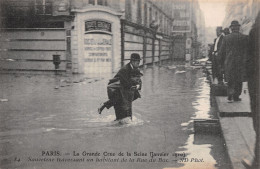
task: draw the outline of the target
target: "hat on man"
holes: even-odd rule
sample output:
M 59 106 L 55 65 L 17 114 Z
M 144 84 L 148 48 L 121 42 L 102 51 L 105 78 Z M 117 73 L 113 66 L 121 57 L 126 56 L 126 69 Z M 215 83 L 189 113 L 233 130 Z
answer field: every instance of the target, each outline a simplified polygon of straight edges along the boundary
M 129 60 L 141 60 L 140 55 L 136 53 L 132 53 L 131 55 L 131 59 Z
M 233 20 L 231 23 L 230 27 L 235 26 L 240 26 L 239 22 L 237 20 Z

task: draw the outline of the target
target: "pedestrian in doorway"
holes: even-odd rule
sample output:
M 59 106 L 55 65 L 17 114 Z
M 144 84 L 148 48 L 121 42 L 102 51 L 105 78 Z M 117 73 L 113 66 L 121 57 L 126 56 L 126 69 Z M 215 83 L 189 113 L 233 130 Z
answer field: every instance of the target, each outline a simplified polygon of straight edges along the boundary
M 221 46 L 223 38 L 226 35 L 223 32 L 222 27 L 217 27 L 216 29 L 216 33 L 217 37 L 214 41 L 212 57 L 212 69 L 213 81 L 216 78 L 218 82 L 218 84 L 223 84 L 223 75 L 221 73 L 221 66 L 218 60 L 219 60 L 218 57 L 219 50 Z
M 232 32 L 232 33 L 228 35 L 223 38 L 223 42 L 220 49 L 219 53 L 219 57 L 220 61 L 224 66 L 225 80 L 227 82 L 228 88 L 228 97 L 227 99 L 229 103 L 233 102 L 234 101 L 241 101 L 241 98 L 238 97 L 241 95 L 242 89 L 242 83 L 245 79 L 244 80 L 245 74 L 245 61 L 248 49 L 248 36 L 244 35 L 239 32 L 240 28 L 240 25 L 238 21 L 235 20 L 231 22 L 230 28 Z
M 139 90 L 141 90 L 142 83 L 141 78 L 142 74 L 138 68 L 141 60 L 140 55 L 136 53 L 132 53 L 134 54 L 131 54 L 130 62 L 120 69 L 113 79 L 110 80 L 108 84 L 108 94 L 109 100 L 105 102 L 99 107 L 98 111 L 101 115 L 102 110 L 106 107 L 108 109 L 113 106 L 115 110 L 116 120 L 120 120 L 124 118 L 128 117 L 132 118 L 132 102 L 137 99 L 141 97 Z
M 259 109 L 258 105 L 259 101 L 258 99 L 259 89 L 259 60 L 260 54 L 259 56 L 260 36 L 260 12 L 259 12 L 256 18 L 255 23 L 252 28 L 249 34 L 248 57 L 247 56 L 246 68 L 248 83 L 248 87 L 250 99 L 250 103 L 253 121 L 253 126 L 256 133 L 255 152 L 254 160 L 253 161 L 251 165 L 250 163 L 245 160 L 241 161 L 247 169 L 255 169 L 259 168 Z

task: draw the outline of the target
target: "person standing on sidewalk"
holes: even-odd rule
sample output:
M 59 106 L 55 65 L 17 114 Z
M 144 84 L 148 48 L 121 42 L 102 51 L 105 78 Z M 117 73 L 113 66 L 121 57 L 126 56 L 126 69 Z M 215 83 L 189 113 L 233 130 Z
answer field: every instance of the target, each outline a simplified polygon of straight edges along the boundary
M 244 160 L 242 162 L 247 169 L 258 169 L 259 167 L 259 105 L 258 107 L 259 100 L 258 96 L 259 92 L 259 60 L 260 54 L 259 56 L 260 38 L 260 12 L 258 12 L 258 14 L 256 18 L 255 23 L 252 28 L 249 34 L 249 45 L 248 56 L 246 64 L 246 70 L 248 82 L 248 87 L 250 99 L 250 105 L 252 114 L 253 122 L 253 126 L 256 133 L 255 152 L 255 156 L 251 166 L 250 164 Z
M 224 28 L 223 33 L 224 31 L 225 36 L 229 34 L 230 34 L 229 28 Z
M 242 89 L 242 82 L 244 81 L 245 73 L 245 62 L 247 54 L 248 48 L 248 36 L 244 35 L 239 32 L 240 28 L 240 25 L 238 21 L 234 20 L 235 21 L 232 21 L 230 26 L 232 33 L 224 37 L 219 53 L 219 57 L 220 61 L 224 66 L 225 80 L 227 82 L 228 88 L 228 99 L 227 97 L 228 102 L 238 101 L 242 100 L 238 97 L 241 95 Z
M 220 80 L 221 80 L 219 84 L 223 84 L 224 76 L 224 64 L 220 59 L 220 57 L 217 57 L 218 69 L 219 73 L 218 76 Z M 226 36 L 230 34 L 229 28 L 224 28 L 224 30 L 222 32 L 222 37 Z M 222 44 L 222 41 L 219 47 L 218 46 L 218 51 L 219 51 Z M 222 40 L 223 42 L 223 37 Z
M 216 33 L 217 37 L 214 41 L 212 57 L 213 57 L 212 59 L 213 63 L 212 61 L 212 67 L 213 81 L 216 77 L 218 81 L 218 84 L 223 84 L 223 75 L 221 73 L 221 66 L 218 60 L 219 60 L 218 57 L 219 50 L 222 44 L 223 37 L 225 36 L 225 35 L 222 30 L 222 27 L 217 27 L 216 29 Z
M 131 56 L 130 62 L 120 69 L 119 71 L 112 80 L 111 79 L 108 85 L 110 85 L 110 89 L 108 87 L 108 90 L 109 100 L 105 102 L 98 108 L 99 115 L 105 107 L 108 108 L 114 106 L 116 118 L 116 120 L 120 120 L 127 117 L 131 117 L 132 119 L 132 103 L 134 99 L 140 98 L 140 93 L 137 91 L 141 89 L 141 81 L 140 76 L 142 76 L 142 74 L 138 68 L 141 60 L 140 55 L 136 53 L 132 53 Z M 111 90 L 109 89 L 115 90 L 111 92 L 110 93 Z M 110 96 L 113 95 L 112 97 Z

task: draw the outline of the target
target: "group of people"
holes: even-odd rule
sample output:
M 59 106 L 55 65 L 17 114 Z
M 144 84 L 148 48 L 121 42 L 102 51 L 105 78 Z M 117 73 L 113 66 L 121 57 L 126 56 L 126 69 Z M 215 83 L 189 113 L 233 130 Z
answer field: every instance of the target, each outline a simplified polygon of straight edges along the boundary
M 235 20 L 231 22 L 230 27 L 223 30 L 220 26 L 216 28 L 217 37 L 214 42 L 214 44 L 211 48 L 210 58 L 212 62 L 212 71 L 213 79 L 216 80 L 217 79 L 219 85 L 223 85 L 223 81 L 227 82 L 227 102 L 230 103 L 236 102 L 241 100 L 240 96 L 242 92 L 242 83 L 247 81 L 250 99 L 250 103 L 253 120 L 254 129 L 256 133 L 255 156 L 253 163 L 249 164 L 244 161 L 242 161 L 246 168 L 250 168 L 254 169 L 259 167 L 259 117 L 258 96 L 259 88 L 258 90 L 259 82 L 259 50 L 260 46 L 259 42 L 260 24 L 260 13 L 258 13 L 255 22 L 250 31 L 249 35 L 245 35 L 240 32 L 240 26 L 239 22 Z M 232 30 L 230 34 L 228 30 Z
M 227 96 L 227 101 L 230 103 L 242 100 L 238 97 L 242 94 L 242 82 L 249 81 L 248 77 L 252 77 L 252 53 L 249 53 L 252 51 L 250 43 L 252 43 L 252 39 L 248 36 L 240 33 L 240 25 L 238 21 L 234 20 L 231 23 L 229 28 L 222 29 L 222 27 L 217 27 L 216 31 L 217 37 L 214 41 L 214 45 L 212 46 L 210 58 L 212 62 L 212 71 L 213 79 L 217 81 L 220 85 L 224 84 L 224 81 L 227 82 L 228 90 Z
M 249 168 L 254 168 L 258 167 L 259 149 L 259 110 L 258 105 L 259 67 L 259 50 L 260 46 L 259 42 L 260 20 L 260 13 L 258 13 L 256 20 L 250 32 L 249 36 L 240 33 L 240 26 L 239 22 L 235 20 L 231 22 L 230 27 L 223 30 L 218 26 L 216 30 L 217 36 L 212 47 L 211 57 L 210 58 L 212 62 L 212 69 L 213 79 L 217 79 L 219 84 L 224 84 L 224 81 L 227 82 L 228 90 L 227 95 L 227 100 L 229 103 L 241 101 L 240 96 L 242 92 L 242 83 L 247 80 L 250 98 L 250 102 L 253 119 L 253 125 L 257 135 L 256 140 L 255 153 L 255 157 L 252 165 L 248 165 L 244 162 L 243 164 Z M 116 120 L 120 120 L 129 117 L 132 119 L 132 101 L 141 97 L 139 91 L 141 88 L 142 83 L 141 78 L 142 74 L 138 68 L 141 60 L 140 55 L 136 53 L 132 53 L 130 58 L 130 62 L 121 68 L 117 74 L 108 83 L 107 89 L 109 100 L 101 104 L 98 110 L 100 115 L 104 108 L 108 109 L 113 106 L 115 110 Z M 228 31 L 231 30 L 231 33 Z

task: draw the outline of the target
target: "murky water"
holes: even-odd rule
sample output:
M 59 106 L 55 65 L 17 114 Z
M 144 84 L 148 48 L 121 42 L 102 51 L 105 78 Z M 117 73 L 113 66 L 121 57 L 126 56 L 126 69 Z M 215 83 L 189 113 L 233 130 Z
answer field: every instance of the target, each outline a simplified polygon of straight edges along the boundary
M 69 77 L 58 76 L 56 79 L 52 76 L 1 75 L 2 86 L 1 93 L 1 98 L 7 98 L 8 102 L 0 102 L 1 113 L 0 128 L 1 160 L 0 167 L 5 168 L 96 168 L 127 168 L 153 168 L 157 169 L 162 168 L 221 168 L 230 168 L 230 166 L 222 137 L 218 135 L 194 134 L 193 119 L 209 119 L 214 117 L 214 108 L 210 107 L 209 85 L 202 71 L 189 69 L 185 70 L 168 69 L 164 67 L 156 68 L 144 70 L 142 97 L 133 103 L 133 121 L 125 120 L 120 122 L 114 121 L 115 117 L 113 108 L 103 111 L 100 116 L 97 112 L 97 108 L 101 102 L 106 101 L 106 85 L 109 77 L 100 78 L 78 82 L 66 83 L 55 89 L 59 81 L 63 81 Z M 85 158 L 86 162 L 32 162 L 27 158 L 44 158 L 41 151 L 59 151 L 62 158 Z M 83 152 L 93 153 L 97 152 L 101 154 L 98 158 L 126 158 L 127 162 L 97 162 L 97 157 L 82 156 Z M 160 160 L 158 156 L 154 157 L 155 162 L 151 156 L 156 153 L 169 154 Z M 115 156 L 106 156 L 106 152 L 115 153 Z M 74 156 L 74 152 L 79 152 L 80 156 Z M 117 156 L 120 152 L 125 154 L 122 156 Z M 22 161 L 16 162 L 17 157 Z M 135 161 L 130 162 L 130 158 Z M 92 163 L 90 159 L 95 159 Z

